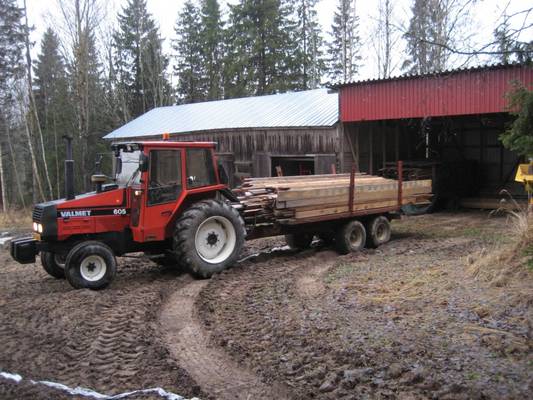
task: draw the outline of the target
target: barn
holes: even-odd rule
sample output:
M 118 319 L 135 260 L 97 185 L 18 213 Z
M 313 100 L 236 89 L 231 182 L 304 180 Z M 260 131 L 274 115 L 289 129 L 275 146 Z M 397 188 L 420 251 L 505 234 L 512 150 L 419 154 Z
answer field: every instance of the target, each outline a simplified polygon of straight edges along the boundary
M 217 143 L 217 155 L 228 174 L 231 185 L 236 185 L 242 178 L 252 176 L 269 176 L 278 174 L 291 175 L 329 173 L 342 165 L 342 154 L 340 154 L 341 130 L 338 111 L 338 94 L 327 89 L 318 89 L 298 92 L 188 104 L 156 108 L 148 112 L 110 133 L 105 138 L 115 142 L 137 140 L 160 140 L 163 133 L 169 133 L 170 140 L 183 141 L 209 141 Z
M 341 149 L 344 171 L 348 171 L 354 166 L 357 170 L 373 174 L 377 173 L 394 174 L 396 160 L 403 160 L 406 171 L 412 177 L 430 177 L 434 179 L 434 191 L 443 205 L 456 205 L 481 207 L 497 197 L 501 190 L 505 189 L 518 196 L 524 193 L 523 187 L 513 181 L 518 164 L 525 161 L 521 157 L 503 147 L 499 136 L 513 119 L 508 108 L 507 94 L 517 83 L 533 89 L 533 67 L 525 64 L 501 64 L 492 66 L 453 70 L 424 75 L 408 76 L 345 83 L 332 87 L 339 91 L 340 117 L 343 133 Z
M 169 133 L 172 141 L 212 141 L 218 143 L 217 154 L 229 175 L 231 184 L 236 185 L 243 177 L 329 173 L 333 171 L 349 172 L 354 168 L 358 171 L 394 177 L 397 160 L 402 160 L 407 178 L 433 178 L 435 198 L 443 205 L 483 207 L 488 201 L 491 209 L 502 188 L 517 196 L 524 195 L 523 187 L 513 181 L 516 168 L 524 159 L 502 146 L 499 136 L 513 119 L 507 106 L 507 95 L 516 83 L 533 88 L 533 68 L 526 64 L 500 64 L 491 66 L 452 70 L 423 75 L 405 75 L 392 78 L 343 83 L 329 88 L 281 94 L 215 101 L 155 108 L 104 137 L 115 142 L 126 140 L 159 140 L 163 133 Z

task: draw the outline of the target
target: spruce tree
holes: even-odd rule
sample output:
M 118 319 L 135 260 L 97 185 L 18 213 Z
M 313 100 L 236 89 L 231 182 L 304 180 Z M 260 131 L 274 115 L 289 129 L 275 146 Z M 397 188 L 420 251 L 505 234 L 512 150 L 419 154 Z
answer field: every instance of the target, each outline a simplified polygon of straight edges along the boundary
M 412 6 L 412 16 L 410 20 L 409 27 L 405 35 L 407 42 L 407 50 L 409 57 L 404 63 L 404 69 L 407 69 L 410 73 L 423 74 L 442 67 L 440 60 L 433 59 L 434 54 L 432 42 L 434 38 L 434 21 L 432 21 L 432 8 L 436 7 L 440 7 L 439 0 L 415 0 Z
M 229 96 L 236 95 L 256 94 L 260 95 L 286 91 L 293 88 L 293 76 L 294 72 L 292 61 L 294 44 L 291 40 L 290 25 L 290 3 L 277 0 L 242 0 L 234 6 L 230 5 L 230 36 L 231 45 L 226 57 L 226 63 L 230 64 L 227 69 L 228 75 L 225 80 Z
M 223 45 L 224 35 L 220 9 L 219 4 L 217 0 L 201 0 L 200 10 L 201 26 L 200 32 L 202 65 L 204 72 L 205 99 L 210 100 L 220 99 L 223 95 L 222 78 L 222 62 L 224 50 Z
M 356 14 L 355 5 L 355 0 L 339 0 L 338 6 L 334 16 L 331 35 L 333 40 L 328 43 L 328 72 L 329 76 L 332 81 L 349 81 L 354 78 L 358 70 L 358 64 L 361 59 L 359 52 L 361 43 L 358 33 L 359 25 L 359 18 Z
M 172 46 L 175 53 L 176 63 L 174 70 L 178 77 L 178 100 L 187 103 L 191 103 L 205 100 L 207 95 L 206 90 L 206 77 L 204 61 L 206 54 L 206 50 L 202 46 L 202 33 L 200 11 L 195 5 L 192 0 L 187 0 L 184 4 L 183 8 L 179 15 L 176 23 L 175 30 L 177 37 Z M 214 75 L 218 72 L 214 69 L 216 65 L 212 63 L 210 73 Z M 215 39 L 210 43 L 211 45 L 217 40 Z M 216 61 L 213 56 L 210 61 Z
M 297 74 L 298 79 L 297 84 L 297 89 L 313 89 L 318 87 L 325 70 L 325 64 L 322 51 L 323 41 L 317 15 L 316 6 L 319 0 L 296 0 L 295 5 L 295 13 L 297 24 L 295 28 L 295 35 L 294 39 L 296 46 L 295 63 L 298 71 Z
M 169 63 L 162 51 L 162 42 L 155 22 L 146 7 L 146 0 L 129 0 L 118 16 L 118 29 L 114 35 L 114 41 L 116 52 L 116 70 L 119 94 L 123 97 L 124 109 L 122 110 L 124 122 L 136 117 L 152 108 L 168 104 L 170 95 L 170 86 L 164 73 Z
M 24 72 L 23 56 L 24 40 L 24 28 L 22 22 L 23 10 L 17 4 L 17 0 L 3 0 L 0 4 L 0 101 L 8 100 L 10 96 L 9 86 L 13 79 L 20 78 Z
M 8 187 L 12 186 L 13 183 L 10 178 L 13 174 L 7 174 L 8 166 L 7 153 L 3 150 L 7 145 L 11 146 L 9 131 L 11 127 L 11 118 L 16 112 L 13 106 L 13 92 L 12 88 L 17 81 L 24 76 L 23 52 L 25 36 L 24 26 L 22 23 L 23 11 L 18 5 L 16 0 L 3 0 L 0 4 L 0 186 L 2 207 L 4 212 L 7 211 L 9 199 Z M 16 168 L 15 164 L 10 167 Z
M 63 185 L 63 172 L 62 161 L 64 157 L 63 145 L 61 136 L 68 133 L 74 123 L 73 109 L 69 100 L 69 89 L 65 63 L 60 52 L 60 43 L 58 37 L 52 29 L 48 28 L 42 36 L 40 53 L 34 65 L 34 95 L 45 144 L 46 152 L 49 156 L 47 159 L 49 168 L 52 172 L 52 181 L 55 187 L 55 194 L 60 198 Z

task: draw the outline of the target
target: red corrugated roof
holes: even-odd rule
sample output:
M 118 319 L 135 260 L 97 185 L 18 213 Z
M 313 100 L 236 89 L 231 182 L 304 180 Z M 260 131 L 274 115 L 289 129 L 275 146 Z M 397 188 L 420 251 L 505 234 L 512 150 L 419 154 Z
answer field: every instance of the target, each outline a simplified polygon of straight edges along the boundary
M 354 82 L 335 86 L 340 91 L 340 121 L 347 122 L 409 118 L 495 113 L 506 111 L 507 102 L 505 95 L 511 87 L 513 81 L 517 81 L 529 87 L 533 86 L 533 69 L 530 65 L 516 64 L 510 64 L 459 70 L 454 70 L 419 76 L 403 76 L 381 80 Z

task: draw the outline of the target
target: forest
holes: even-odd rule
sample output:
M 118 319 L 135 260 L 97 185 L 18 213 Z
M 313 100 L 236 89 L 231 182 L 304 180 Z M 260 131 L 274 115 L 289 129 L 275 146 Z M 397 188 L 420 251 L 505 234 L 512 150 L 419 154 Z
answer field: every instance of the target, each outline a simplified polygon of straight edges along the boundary
M 244 0 L 223 4 L 216 0 L 186 0 L 176 19 L 174 37 L 170 38 L 171 51 L 165 51 L 158 23 L 148 10 L 146 0 L 128 0 L 123 2 L 110 31 L 103 34 L 99 28 L 104 19 L 103 0 L 56 0 L 61 13 L 58 21 L 50 21 L 39 43 L 31 43 L 26 0 L 3 0 L 0 4 L 0 179 L 2 212 L 63 196 L 64 135 L 74 138 L 76 189 L 78 193 L 90 189 L 89 177 L 99 168 L 94 161 L 101 158 L 102 166 L 110 162 L 107 145 L 100 139 L 107 133 L 155 107 L 178 104 L 311 89 L 325 86 L 329 83 L 357 80 L 359 68 L 368 60 L 361 48 L 360 17 L 357 13 L 356 0 L 335 0 L 336 9 L 331 27 L 321 27 L 316 10 L 319 0 Z M 491 37 L 479 48 L 466 47 L 462 38 L 473 18 L 471 11 L 476 0 L 410 0 L 410 23 L 402 28 L 394 20 L 395 2 L 391 0 L 375 1 L 378 18 L 375 22 L 376 78 L 390 78 L 395 65 L 401 73 L 422 74 L 470 65 L 478 54 L 486 55 L 494 62 L 530 62 L 533 43 L 520 41 L 520 32 L 532 27 L 529 8 L 511 14 L 503 13 Z M 406 50 L 400 59 L 393 54 L 400 40 L 404 42 Z M 459 65 L 452 63 L 451 55 L 465 55 L 466 61 Z M 510 24 L 512 17 L 525 22 L 517 27 Z

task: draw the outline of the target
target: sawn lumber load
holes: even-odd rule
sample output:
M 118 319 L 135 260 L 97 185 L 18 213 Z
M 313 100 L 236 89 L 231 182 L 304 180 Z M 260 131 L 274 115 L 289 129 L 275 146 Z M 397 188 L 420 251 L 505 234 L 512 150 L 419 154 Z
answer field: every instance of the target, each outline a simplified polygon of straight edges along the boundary
M 296 223 L 300 220 L 344 213 L 386 208 L 398 206 L 399 200 L 398 190 L 400 185 L 398 181 L 381 177 L 363 174 L 356 174 L 354 178 L 353 197 L 352 205 L 350 207 L 350 174 L 339 174 L 335 175 L 317 175 L 286 177 L 258 178 L 247 178 L 235 192 L 244 206 L 244 215 L 246 222 L 258 223 L 265 222 Z M 431 197 L 431 180 L 402 181 L 401 188 L 401 204 L 427 204 Z

